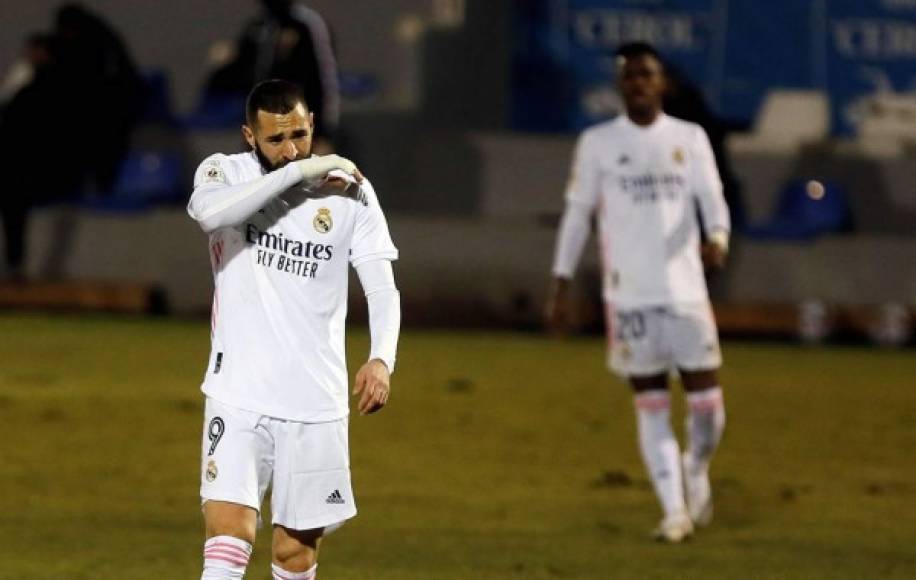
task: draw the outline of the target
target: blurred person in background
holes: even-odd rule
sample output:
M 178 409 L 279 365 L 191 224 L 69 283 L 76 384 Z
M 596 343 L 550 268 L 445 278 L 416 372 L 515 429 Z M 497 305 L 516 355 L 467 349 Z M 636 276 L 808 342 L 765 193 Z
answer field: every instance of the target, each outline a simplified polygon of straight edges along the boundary
M 48 34 L 36 32 L 27 37 L 18 58 L 13 63 L 0 85 L 0 111 L 21 89 L 30 84 L 43 73 L 47 65 L 51 63 L 53 52 L 54 37 Z
M 7 276 L 17 279 L 23 278 L 26 248 L 27 218 L 30 208 L 37 204 L 78 198 L 88 187 L 103 195 L 111 190 L 129 143 L 129 138 L 142 96 L 140 81 L 126 48 L 115 31 L 98 16 L 75 4 L 66 4 L 57 11 L 54 30 L 51 34 L 38 34 L 28 37 L 25 52 L 26 72 L 17 75 L 26 82 L 14 92 L 5 106 L 0 121 L 0 161 L 9 179 L 0 192 L 0 212 L 3 218 Z M 47 157 L 41 154 L 66 139 L 76 139 L 80 146 L 68 148 L 66 155 L 55 155 L 51 167 Z
M 708 474 L 709 463 L 724 431 L 725 411 L 718 375 L 721 359 L 718 338 L 704 278 L 704 267 L 724 266 L 730 230 L 729 216 L 709 140 L 701 126 L 665 115 L 662 106 L 665 84 L 663 61 L 653 47 L 642 42 L 621 46 L 617 52 L 618 80 L 627 113 L 586 130 L 580 137 L 569 182 L 552 271 L 554 276 L 545 311 L 549 327 L 562 332 L 570 315 L 569 286 L 591 228 L 591 215 L 598 214 L 600 247 L 609 342 L 609 367 L 628 379 L 635 395 L 639 449 L 665 516 L 652 534 L 659 541 L 679 543 L 691 535 L 695 526 L 711 522 L 712 498 Z M 678 371 L 687 397 L 687 448 L 682 457 L 670 423 L 669 372 Z M 701 246 L 700 229 L 695 210 L 698 204 L 709 242 Z
M 58 45 L 56 65 L 68 90 L 69 107 L 84 113 L 74 120 L 76 127 L 88 140 L 85 152 L 79 159 L 80 169 L 101 194 L 109 192 L 114 184 L 121 163 L 128 147 L 130 134 L 141 108 L 143 95 L 142 84 L 135 65 L 120 35 L 100 16 L 77 4 L 66 4 L 57 12 L 55 33 Z
M 64 88 L 52 65 L 55 52 L 53 36 L 35 32 L 26 39 L 20 58 L 5 78 L 3 107 L 0 117 L 0 163 L 8 165 L 10 179 L 6 187 L 0 188 L 0 219 L 4 235 L 4 278 L 16 281 L 24 280 L 25 241 L 28 211 L 32 201 L 37 195 L 30 183 L 37 174 L 20 174 L 21 171 L 36 170 L 39 159 L 40 141 L 49 138 L 48 134 L 36 135 L 30 131 L 47 131 L 51 122 L 47 118 L 48 112 L 54 111 L 56 102 L 61 99 Z M 42 172 L 42 181 L 49 187 L 59 187 L 52 172 Z M 23 161 L 32 163 L 22 167 Z M 59 120 L 66 124 L 66 119 Z
M 315 153 L 327 153 L 333 150 L 333 142 L 338 128 L 340 103 L 337 64 L 330 31 L 325 20 L 318 12 L 295 0 L 260 0 L 263 11 L 246 25 L 229 60 L 212 73 L 205 90 L 208 94 L 243 95 L 256 83 L 268 79 L 282 79 L 298 84 L 303 90 L 310 109 L 315 115 L 316 128 Z
M 243 578 L 254 542 L 260 507 L 268 486 L 272 486 L 273 552 L 272 577 L 276 580 L 312 579 L 316 576 L 318 548 L 321 538 L 357 514 L 349 470 L 347 374 L 344 339 L 349 264 L 356 270 L 369 306 L 371 346 L 369 359 L 356 374 L 353 392 L 360 397 L 357 409 L 364 414 L 379 410 L 388 399 L 400 325 L 400 305 L 391 263 L 398 255 L 373 188 L 350 161 L 336 155 L 310 156 L 314 121 L 299 85 L 274 79 L 256 85 L 248 97 L 243 135 L 251 149 L 244 153 L 208 156 L 197 170 L 188 211 L 208 235 L 215 289 L 212 312 L 211 353 L 202 389 L 206 396 L 200 487 L 207 535 L 202 579 Z
M 666 70 L 666 86 L 663 109 L 668 115 L 700 125 L 706 133 L 710 142 L 723 188 L 723 194 L 729 209 L 732 230 L 740 233 L 746 224 L 743 201 L 741 197 L 741 185 L 732 167 L 725 145 L 725 141 L 729 128 L 709 107 L 701 90 L 678 70 L 668 66 Z

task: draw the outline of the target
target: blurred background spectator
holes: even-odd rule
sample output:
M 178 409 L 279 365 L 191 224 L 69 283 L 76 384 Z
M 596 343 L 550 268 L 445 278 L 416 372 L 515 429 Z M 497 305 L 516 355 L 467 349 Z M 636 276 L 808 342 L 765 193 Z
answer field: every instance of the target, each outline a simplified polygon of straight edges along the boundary
M 13 278 L 22 278 L 26 247 L 27 215 L 32 205 L 76 199 L 88 189 L 102 195 L 110 192 L 128 145 L 130 132 L 139 109 L 141 89 L 135 68 L 124 44 L 114 30 L 100 17 L 77 4 L 66 4 L 57 10 L 51 34 L 33 34 L 26 41 L 24 51 L 27 72 L 19 77 L 24 81 L 6 103 L 0 123 L 0 158 L 6 178 L 0 203 L 4 218 L 7 270 Z
M 275 78 L 291 81 L 301 86 L 315 118 L 317 140 L 315 144 L 316 152 L 330 152 L 339 121 L 338 71 L 330 31 L 325 21 L 318 12 L 302 3 L 291 0 L 260 0 L 261 12 L 246 24 L 234 48 L 227 51 L 223 56 L 227 61 L 211 73 L 205 88 L 204 100 L 225 100 L 236 103 L 243 101 L 252 86 L 263 80 Z

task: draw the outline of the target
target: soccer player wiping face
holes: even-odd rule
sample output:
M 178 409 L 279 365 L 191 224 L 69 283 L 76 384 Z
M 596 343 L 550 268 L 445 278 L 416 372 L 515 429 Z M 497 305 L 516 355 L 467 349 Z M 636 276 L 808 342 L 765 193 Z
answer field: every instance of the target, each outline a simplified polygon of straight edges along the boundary
M 304 103 L 300 102 L 286 113 L 274 113 L 263 110 L 257 110 L 254 118 L 249 118 L 247 124 L 243 126 L 243 133 L 247 142 L 254 150 L 264 170 L 268 172 L 281 168 L 292 161 L 308 158 L 311 153 L 314 124 L 313 114 L 306 109 Z

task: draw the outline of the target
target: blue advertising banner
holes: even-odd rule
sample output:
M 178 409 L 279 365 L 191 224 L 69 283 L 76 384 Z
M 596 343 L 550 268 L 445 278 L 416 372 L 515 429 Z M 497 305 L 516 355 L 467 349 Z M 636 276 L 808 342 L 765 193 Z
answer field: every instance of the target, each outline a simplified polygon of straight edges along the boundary
M 751 123 L 767 92 L 774 87 L 827 90 L 832 103 L 834 133 L 853 133 L 878 103 L 897 103 L 901 95 L 916 95 L 916 0 L 649 0 L 516 0 L 516 49 L 513 60 L 513 127 L 526 131 L 575 131 L 611 116 L 621 108 L 615 88 L 613 52 L 622 43 L 639 40 L 653 43 L 678 72 L 700 88 L 709 105 L 719 116 L 742 123 Z
M 820 45 L 821 37 L 813 33 L 812 17 L 815 13 L 814 5 L 811 1 L 787 0 L 730 0 L 723 3 L 726 42 L 712 64 L 721 80 L 717 85 L 707 87 L 710 104 L 721 116 L 746 123 L 750 122 L 770 87 L 813 88 L 818 69 L 823 63 L 815 60 L 813 49 Z
M 620 44 L 638 40 L 650 42 L 665 54 L 666 59 L 701 85 L 711 82 L 716 71 L 710 66 L 710 56 L 716 44 L 724 41 L 715 31 L 725 29 L 716 22 L 716 6 L 722 0 L 518 0 L 515 7 L 518 19 L 516 51 L 514 61 L 514 96 L 513 125 L 531 130 L 562 130 L 579 129 L 604 119 L 616 112 L 620 105 L 614 86 L 615 71 L 613 53 Z
M 907 107 L 905 96 L 916 100 L 916 0 L 831 0 L 826 2 L 825 49 L 826 61 L 826 88 L 832 98 L 834 129 L 839 133 L 853 133 L 858 126 L 883 114 L 893 113 L 882 109 L 905 106 L 903 114 L 916 114 L 913 104 Z

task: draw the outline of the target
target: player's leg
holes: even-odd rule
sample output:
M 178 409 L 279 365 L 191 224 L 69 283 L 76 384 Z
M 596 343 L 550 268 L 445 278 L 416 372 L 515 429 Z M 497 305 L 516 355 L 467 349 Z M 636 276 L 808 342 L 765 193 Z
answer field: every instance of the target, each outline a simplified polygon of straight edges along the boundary
M 204 567 L 201 580 L 240 579 L 244 576 L 255 538 L 257 511 L 247 506 L 226 502 L 209 500 L 203 506 L 207 540 L 204 547 Z
M 18 192 L 8 194 L 12 199 L 0 200 L 0 224 L 4 233 L 4 244 L 6 275 L 12 279 L 19 279 L 24 273 L 25 239 L 26 234 L 27 214 L 28 209 L 24 201 L 14 199 Z
M 667 386 L 667 373 L 651 376 L 631 377 L 630 382 L 635 394 L 635 403 L 640 450 L 643 460 L 664 513 L 663 519 L 653 534 L 657 539 L 677 543 L 691 534 L 692 528 L 686 509 L 681 473 L 681 461 L 679 445 L 671 427 L 670 414 L 670 396 Z
M 317 573 L 317 558 L 319 545 L 324 532 L 324 528 L 308 530 L 292 530 L 279 525 L 274 526 L 272 551 L 273 555 L 272 570 L 273 580 L 314 580 Z
M 676 356 L 683 386 L 686 392 L 687 408 L 686 426 L 687 446 L 683 459 L 688 510 L 694 522 L 700 525 L 709 525 L 713 515 L 711 486 L 709 480 L 709 465 L 721 439 L 725 426 L 725 412 L 722 388 L 718 375 L 721 358 L 715 324 L 708 304 L 686 308 L 680 313 L 675 334 Z
M 667 375 L 669 364 L 662 326 L 662 313 L 654 308 L 645 310 L 617 311 L 615 317 L 615 330 L 610 362 L 613 370 L 627 377 L 633 390 L 639 446 L 644 463 L 665 516 L 654 535 L 660 540 L 679 542 L 691 533 L 692 527 L 686 513 L 681 475 L 680 450 L 670 423 L 670 400 Z
M 273 459 L 272 443 L 269 436 L 259 424 L 259 415 L 230 407 L 208 398 L 206 404 L 202 449 L 201 495 L 206 533 L 202 580 L 221 580 L 238 579 L 244 576 L 255 538 L 259 505 L 268 481 Z
M 318 547 L 322 538 L 357 514 L 350 479 L 347 418 L 332 422 L 312 424 L 287 421 L 280 423 L 274 431 L 277 448 L 277 461 L 275 466 L 272 497 L 272 510 L 274 527 L 272 572 L 275 580 L 314 579 L 317 568 Z
M 686 420 L 686 432 L 688 444 L 683 458 L 688 510 L 694 522 L 702 526 L 709 525 L 713 515 L 712 493 L 709 477 L 709 465 L 721 439 L 725 426 L 725 410 L 721 387 L 715 370 L 701 370 L 699 371 L 681 371 L 681 377 L 685 389 L 688 409 Z

